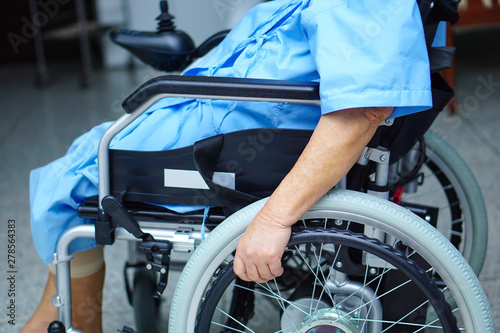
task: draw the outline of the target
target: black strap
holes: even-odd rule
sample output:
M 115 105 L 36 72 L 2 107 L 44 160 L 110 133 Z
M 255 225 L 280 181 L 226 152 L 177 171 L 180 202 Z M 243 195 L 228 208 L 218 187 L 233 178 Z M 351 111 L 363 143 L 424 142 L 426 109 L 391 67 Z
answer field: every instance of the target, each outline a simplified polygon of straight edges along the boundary
M 197 142 L 194 144 L 193 151 L 193 155 L 195 167 L 201 175 L 208 186 L 220 202 L 231 210 L 236 211 L 260 199 L 259 198 L 228 187 L 223 186 L 212 181 L 218 159 L 222 150 L 225 135 L 221 134 Z
M 451 68 L 456 48 L 454 47 L 431 47 L 429 50 L 429 58 L 431 73 L 435 73 L 443 70 Z

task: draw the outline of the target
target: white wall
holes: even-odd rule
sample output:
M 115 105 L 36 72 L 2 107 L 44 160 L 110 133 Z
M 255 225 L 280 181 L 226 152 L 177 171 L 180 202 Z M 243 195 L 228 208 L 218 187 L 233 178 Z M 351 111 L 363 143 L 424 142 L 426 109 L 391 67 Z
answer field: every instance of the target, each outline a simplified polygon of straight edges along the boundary
M 247 11 L 258 3 L 262 2 L 262 0 L 170 0 L 169 3 L 172 14 L 176 16 L 175 22 L 178 28 L 187 32 L 194 39 L 196 46 L 215 33 L 222 30 L 233 28 L 236 24 Z M 133 1 L 140 1 L 138 0 L 130 0 Z
M 262 2 L 262 0 L 169 0 L 169 10 L 175 17 L 175 24 L 178 29 L 186 31 L 194 40 L 196 45 L 198 45 L 211 35 L 219 31 L 232 28 L 248 10 L 258 3 Z M 140 30 L 155 30 L 157 22 L 155 19 L 159 14 L 159 0 L 129 0 L 130 22 L 130 28 Z M 113 1 L 111 0 L 100 0 L 103 1 Z

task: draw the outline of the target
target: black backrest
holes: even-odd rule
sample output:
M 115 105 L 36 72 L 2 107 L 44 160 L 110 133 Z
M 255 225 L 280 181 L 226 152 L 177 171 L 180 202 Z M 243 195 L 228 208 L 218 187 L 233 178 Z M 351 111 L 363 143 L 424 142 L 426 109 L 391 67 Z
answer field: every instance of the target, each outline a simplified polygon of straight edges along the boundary
M 251 129 L 221 135 L 222 141 L 221 149 L 214 158 L 216 163 L 213 171 L 234 174 L 236 187 L 236 191 L 248 194 L 250 202 L 270 195 L 293 166 L 309 140 L 312 131 L 302 130 L 274 129 Z M 248 204 L 235 202 L 227 204 L 227 198 L 220 195 L 219 190 L 165 186 L 165 170 L 177 170 L 200 171 L 194 160 L 194 145 L 185 148 L 163 151 L 151 152 L 110 150 L 110 162 L 111 190 L 114 195 L 123 197 L 124 201 L 203 206 L 229 206 L 234 210 Z

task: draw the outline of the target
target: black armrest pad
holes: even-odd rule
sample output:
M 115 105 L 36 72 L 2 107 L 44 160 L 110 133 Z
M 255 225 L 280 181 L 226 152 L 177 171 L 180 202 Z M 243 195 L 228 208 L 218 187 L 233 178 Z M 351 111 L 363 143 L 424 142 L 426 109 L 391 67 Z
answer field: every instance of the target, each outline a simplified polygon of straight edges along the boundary
M 150 80 L 142 85 L 123 101 L 122 106 L 127 113 L 130 113 L 152 96 L 160 94 L 169 94 L 187 97 L 191 96 L 196 97 L 201 96 L 212 97 L 224 97 L 229 100 L 231 97 L 238 98 L 258 98 L 263 100 L 276 99 L 286 99 L 298 101 L 310 101 L 319 100 L 319 83 L 315 82 L 299 81 L 289 81 L 257 79 L 215 77 L 190 76 L 172 75 L 165 75 Z

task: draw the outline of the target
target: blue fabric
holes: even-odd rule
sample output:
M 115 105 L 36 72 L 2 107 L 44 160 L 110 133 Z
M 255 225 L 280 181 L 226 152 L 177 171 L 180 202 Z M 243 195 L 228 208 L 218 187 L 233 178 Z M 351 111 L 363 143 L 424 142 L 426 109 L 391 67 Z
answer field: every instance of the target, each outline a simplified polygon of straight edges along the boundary
M 446 46 L 446 38 L 447 26 L 447 22 L 440 22 L 436 31 L 436 34 L 432 44 L 432 47 L 441 47 Z
M 314 129 L 321 115 L 346 108 L 374 106 L 395 106 L 392 118 L 431 108 L 430 76 L 424 37 L 418 7 L 415 0 L 275 0 L 257 6 L 249 12 L 220 45 L 185 71 L 187 75 L 265 78 L 288 80 L 320 81 L 321 107 L 273 103 L 261 103 L 201 100 L 178 98 L 160 100 L 113 140 L 110 148 L 134 150 L 166 150 L 190 145 L 198 140 L 222 133 L 251 128 L 283 128 Z M 31 171 L 30 194 L 32 218 L 32 231 L 36 248 L 44 262 L 51 262 L 58 236 L 70 226 L 92 222 L 78 217 L 76 211 L 82 201 L 97 194 L 97 150 L 99 138 L 110 124 L 106 123 L 77 138 L 65 156 L 44 167 Z M 95 240 L 77 240 L 72 244 L 71 251 L 80 251 L 95 246 Z

